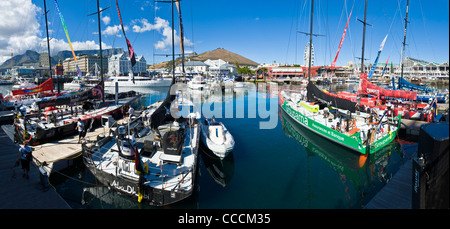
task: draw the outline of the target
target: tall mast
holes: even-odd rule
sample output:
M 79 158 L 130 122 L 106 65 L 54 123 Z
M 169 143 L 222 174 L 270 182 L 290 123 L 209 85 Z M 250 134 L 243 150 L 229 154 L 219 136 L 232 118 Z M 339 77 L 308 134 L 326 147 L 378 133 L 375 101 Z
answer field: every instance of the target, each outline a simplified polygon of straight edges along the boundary
M 104 88 L 103 69 L 103 64 L 102 49 L 101 32 L 100 13 L 105 10 L 109 8 L 110 6 L 107 7 L 101 10 L 100 11 L 99 4 L 99 0 L 97 0 L 97 12 L 87 15 L 90 16 L 96 14 L 97 14 L 98 18 L 98 24 L 99 42 L 99 52 L 100 72 L 102 88 L 102 94 L 104 94 Z M 103 103 L 105 100 L 103 95 L 102 99 Z
M 174 80 L 175 78 L 175 56 L 174 39 L 174 12 L 173 14 L 174 6 L 174 0 L 171 0 L 171 12 L 172 28 L 172 76 Z
M 46 0 L 44 0 L 45 21 L 46 27 L 47 43 L 48 48 L 48 52 L 49 66 L 50 78 L 52 78 L 51 60 L 50 51 L 49 37 L 48 28 L 47 13 L 49 12 L 46 9 Z M 58 84 L 58 89 L 59 87 L 59 82 Z M 52 91 L 53 93 L 53 89 L 52 87 Z
M 312 48 L 312 44 L 313 26 L 313 14 L 314 0 L 312 0 L 311 5 L 311 17 L 310 32 L 309 51 L 309 61 L 308 78 L 308 84 L 310 83 L 311 69 L 311 62 Z
M 98 23 L 99 39 L 100 63 L 100 68 L 101 84 L 105 84 L 104 83 L 103 74 L 103 66 L 102 49 L 101 32 L 100 14 L 99 4 L 99 0 L 97 0 L 97 9 Z M 102 96 L 103 103 L 105 101 L 104 96 Z M 104 90 L 104 86 L 102 85 L 102 90 Z M 101 93 L 104 94 L 104 92 Z
M 404 59 L 405 53 L 406 40 L 406 36 L 408 20 L 408 12 L 409 4 L 409 0 L 407 0 L 406 14 L 405 21 L 404 37 L 403 42 L 402 56 L 401 65 L 401 78 L 403 78 Z M 401 86 L 399 83 L 399 87 Z
M 365 0 L 364 15 L 364 21 L 358 20 L 363 23 L 363 35 L 362 48 L 361 65 L 361 73 L 363 73 L 365 72 L 364 63 L 365 40 L 366 24 L 367 6 L 367 0 Z

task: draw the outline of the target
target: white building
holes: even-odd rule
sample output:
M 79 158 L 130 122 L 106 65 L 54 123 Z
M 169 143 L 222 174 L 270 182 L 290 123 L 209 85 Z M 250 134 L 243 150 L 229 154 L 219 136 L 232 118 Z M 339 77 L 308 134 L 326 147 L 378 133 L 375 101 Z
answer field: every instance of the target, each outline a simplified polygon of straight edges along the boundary
M 208 71 L 209 75 L 214 75 L 212 76 L 221 75 L 232 75 L 237 74 L 237 70 L 236 66 L 225 61 L 221 59 L 213 60 L 207 59 L 204 63 L 208 65 Z
M 130 58 L 127 53 L 123 52 L 124 53 L 113 55 L 111 56 L 108 61 L 108 74 L 111 75 L 127 75 L 129 72 L 131 68 L 131 63 Z M 132 73 L 140 75 L 145 75 L 147 71 L 146 68 L 146 61 L 144 57 L 142 56 L 137 56 L 136 59 L 136 63 L 132 69 Z
M 185 71 L 187 74 L 196 75 L 194 74 L 206 75 L 207 72 L 209 67 L 208 65 L 200 61 L 189 61 L 184 63 Z M 176 66 L 175 71 L 177 73 L 181 73 L 183 72 L 182 68 L 182 64 L 180 64 Z

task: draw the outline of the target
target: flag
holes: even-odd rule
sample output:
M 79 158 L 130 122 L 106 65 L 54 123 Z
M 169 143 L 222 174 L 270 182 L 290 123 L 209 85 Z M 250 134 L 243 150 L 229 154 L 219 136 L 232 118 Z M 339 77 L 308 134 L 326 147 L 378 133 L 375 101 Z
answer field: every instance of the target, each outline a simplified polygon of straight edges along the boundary
M 75 62 L 77 62 L 77 59 L 71 42 L 70 39 L 67 28 L 66 27 L 64 19 L 61 13 L 58 5 L 57 0 L 55 0 L 56 8 L 59 14 L 60 18 L 61 21 L 67 38 L 68 42 L 72 52 Z
M 369 80 L 372 76 L 375 70 L 376 66 L 378 62 L 378 60 L 382 50 L 383 50 L 386 40 L 388 36 L 388 33 L 382 42 L 379 49 L 377 56 L 373 65 L 368 75 Z
M 386 62 L 382 72 L 381 76 L 382 78 L 384 74 L 387 67 L 388 63 L 390 57 L 389 56 Z
M 337 53 L 334 60 L 333 61 L 331 65 L 331 68 L 334 68 L 341 48 L 346 34 L 346 32 L 349 22 L 352 12 L 353 8 L 352 9 L 348 18 L 348 20 L 342 36 L 340 42 Z
M 82 76 L 82 72 L 76 64 L 76 66 L 77 76 L 80 77 Z
M 131 64 L 131 65 L 133 68 L 136 63 L 136 61 L 135 54 L 130 42 L 129 41 L 126 36 L 125 31 L 122 20 L 119 8 L 118 1 L 116 0 L 116 4 L 119 17 L 123 33 L 126 40 L 127 46 L 129 53 Z

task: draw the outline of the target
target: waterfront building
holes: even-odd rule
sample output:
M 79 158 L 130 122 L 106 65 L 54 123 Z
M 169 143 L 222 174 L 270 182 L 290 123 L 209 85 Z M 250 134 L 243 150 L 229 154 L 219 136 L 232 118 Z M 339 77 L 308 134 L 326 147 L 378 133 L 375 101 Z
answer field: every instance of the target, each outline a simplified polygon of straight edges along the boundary
M 39 57 L 39 66 L 43 67 L 47 67 L 50 66 L 49 60 L 49 56 L 48 52 L 43 52 L 45 53 L 41 53 Z
M 77 56 L 77 63 L 75 65 L 75 61 L 74 58 L 68 58 L 63 61 L 63 64 L 64 74 L 67 75 L 75 76 L 77 74 L 76 69 L 76 65 L 77 64 L 83 75 L 89 72 L 93 72 L 95 68 L 96 63 L 99 67 L 100 65 L 100 60 L 99 56 L 97 54 L 93 55 L 89 55 Z M 103 72 L 107 72 L 108 70 L 108 59 L 107 57 L 103 57 Z
M 208 69 L 208 74 L 212 76 L 225 75 L 233 75 L 237 74 L 237 68 L 236 66 L 225 61 L 221 59 L 213 60 L 209 59 L 204 62 L 204 63 L 209 66 Z
M 185 70 L 186 74 L 190 75 L 199 74 L 204 75 L 208 72 L 209 68 L 209 65 L 205 64 L 204 62 L 198 61 L 189 61 L 184 63 Z M 175 71 L 177 73 L 181 73 L 183 72 L 182 68 L 182 64 L 180 64 L 176 66 Z
M 406 57 L 404 61 L 403 73 L 404 77 L 408 78 L 411 77 L 430 78 L 449 75 L 449 63 L 445 62 L 440 64 L 435 62 L 430 62 L 409 57 Z M 385 72 L 384 77 L 396 76 L 400 76 L 401 72 L 401 64 L 392 64 L 391 62 L 387 64 Z M 377 64 L 374 72 L 373 77 L 380 77 L 385 65 L 385 61 Z M 358 73 L 362 70 L 359 63 L 354 63 L 350 61 L 347 66 L 352 69 L 354 73 Z M 365 72 L 369 72 L 372 66 L 371 62 L 369 65 L 365 65 Z
M 404 63 L 404 75 L 423 76 L 427 77 L 428 78 L 435 76 L 449 75 L 449 64 L 450 63 L 446 62 L 440 64 L 435 62 L 430 62 L 413 58 L 409 57 L 406 57 L 403 63 Z M 395 74 L 399 75 L 401 71 L 400 66 L 397 66 L 399 67 L 395 70 Z
M 126 52 L 124 52 L 120 54 L 112 55 L 108 60 L 108 74 L 111 75 L 128 75 L 130 71 L 131 67 L 131 63 L 130 58 Z M 136 57 L 136 64 L 133 66 L 132 71 L 133 73 L 139 75 L 145 75 L 147 72 L 147 64 L 145 59 L 142 55 Z

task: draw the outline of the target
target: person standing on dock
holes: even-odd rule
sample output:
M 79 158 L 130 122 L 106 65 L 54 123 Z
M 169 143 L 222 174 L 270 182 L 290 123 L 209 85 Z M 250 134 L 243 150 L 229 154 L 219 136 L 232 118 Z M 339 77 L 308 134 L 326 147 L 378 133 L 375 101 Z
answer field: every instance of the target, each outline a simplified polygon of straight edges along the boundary
M 128 112 L 127 113 L 129 114 L 128 118 L 128 122 L 130 122 L 131 121 L 131 117 L 134 113 L 134 108 L 131 106 L 130 105 Z
M 19 156 L 20 158 L 20 160 L 21 166 L 24 172 L 23 177 L 26 177 L 24 178 L 29 179 L 29 175 L 28 175 L 30 168 L 30 162 L 32 158 L 32 149 L 28 146 L 28 142 L 26 141 L 24 141 L 23 145 L 19 150 L 19 154 L 18 152 L 16 164 L 18 164 L 19 160 Z
M 80 120 L 82 119 L 78 118 L 77 126 L 76 127 L 78 130 L 79 134 L 79 138 L 78 143 L 80 143 L 81 138 L 83 134 L 84 128 L 84 123 Z

